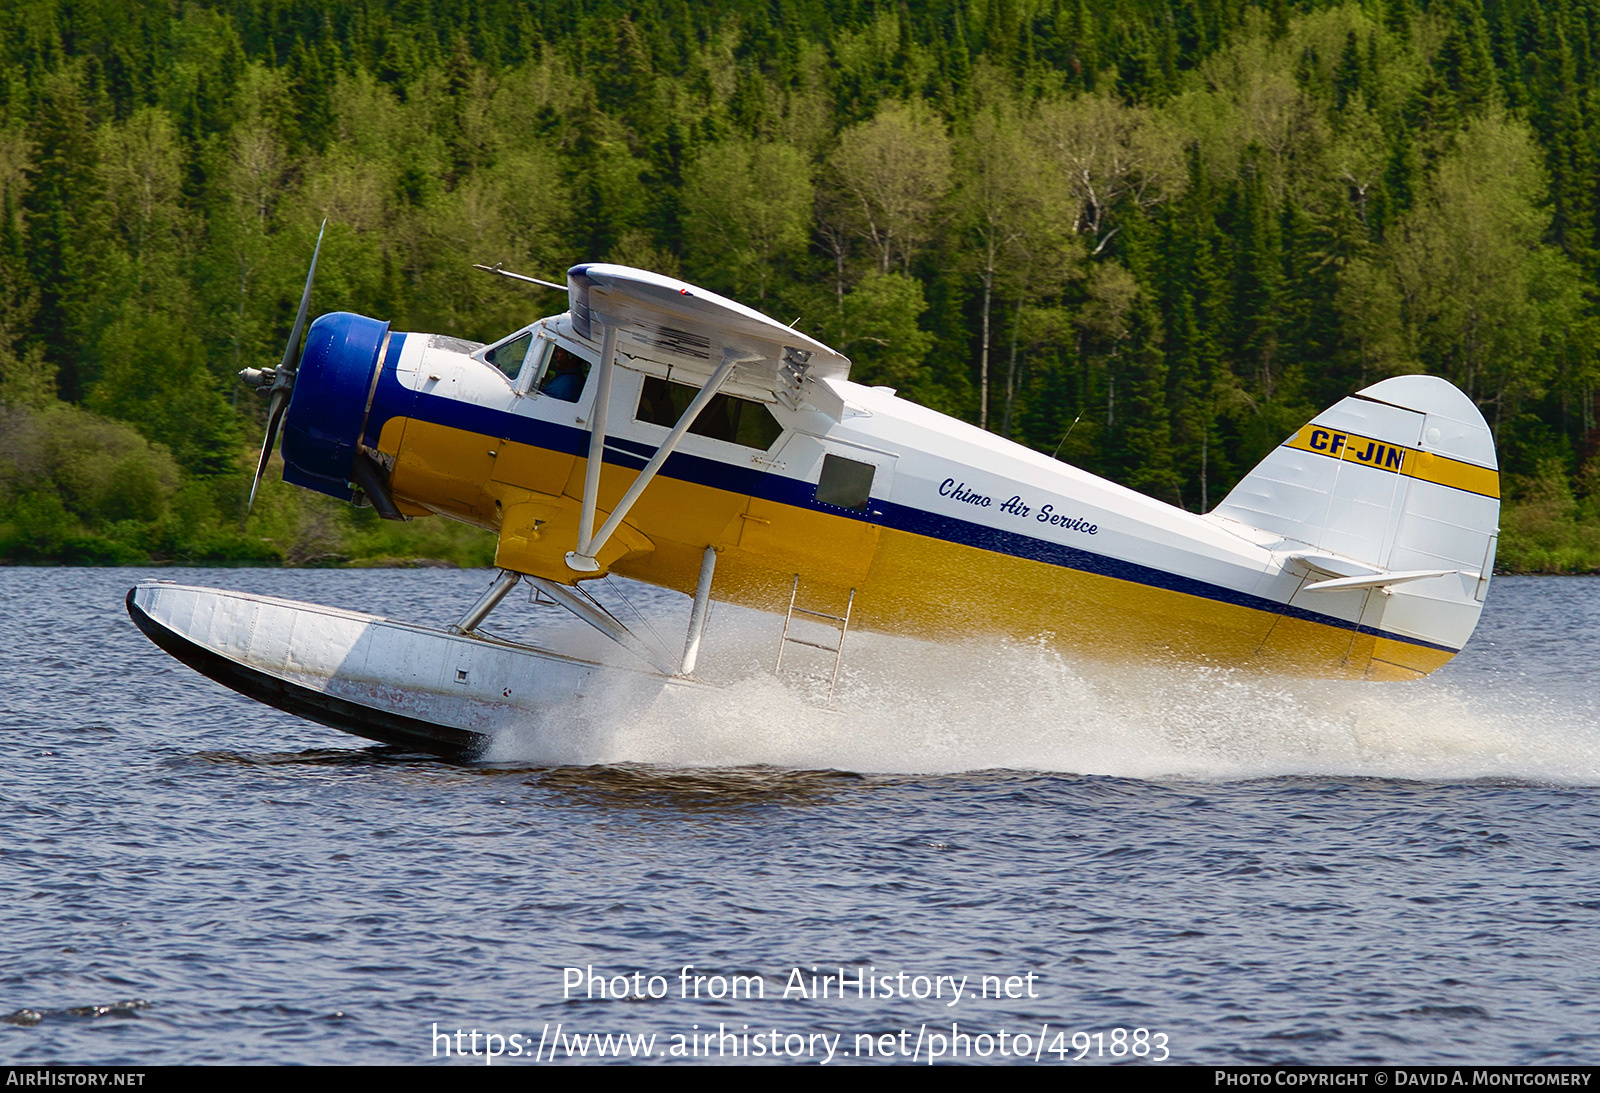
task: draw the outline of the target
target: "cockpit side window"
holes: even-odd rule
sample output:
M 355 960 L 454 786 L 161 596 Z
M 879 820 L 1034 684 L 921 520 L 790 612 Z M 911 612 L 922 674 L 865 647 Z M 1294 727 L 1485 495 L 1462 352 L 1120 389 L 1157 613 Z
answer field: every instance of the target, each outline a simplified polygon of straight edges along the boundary
M 539 387 L 540 393 L 562 401 L 577 402 L 581 396 L 590 366 L 588 362 L 557 343 L 553 347 Z
M 519 373 L 533 341 L 533 332 L 528 331 L 487 351 L 484 355 L 484 360 L 497 368 L 510 379 L 515 380 Z

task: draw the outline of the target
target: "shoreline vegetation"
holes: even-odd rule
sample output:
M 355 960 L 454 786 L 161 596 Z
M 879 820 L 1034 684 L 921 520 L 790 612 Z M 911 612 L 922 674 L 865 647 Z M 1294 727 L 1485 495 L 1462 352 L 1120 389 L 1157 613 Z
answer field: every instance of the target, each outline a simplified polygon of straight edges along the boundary
M 477 261 L 551 278 L 579 260 L 611 260 L 680 276 L 795 323 L 853 358 L 854 376 L 1171 503 L 1206 512 L 1270 449 L 1324 406 L 1385 376 L 1429 371 L 1471 395 L 1497 434 L 1505 496 L 1497 569 L 1512 573 L 1600 573 L 1600 0 L 562 0 L 16 0 L 0 9 L 0 564 L 292 565 L 491 564 L 493 535 L 434 517 L 401 525 L 282 483 L 273 465 L 248 520 L 243 517 L 265 409 L 233 376 L 281 357 L 319 222 L 329 220 L 312 313 L 348 309 L 415 329 L 489 341 L 566 302 L 470 272 Z

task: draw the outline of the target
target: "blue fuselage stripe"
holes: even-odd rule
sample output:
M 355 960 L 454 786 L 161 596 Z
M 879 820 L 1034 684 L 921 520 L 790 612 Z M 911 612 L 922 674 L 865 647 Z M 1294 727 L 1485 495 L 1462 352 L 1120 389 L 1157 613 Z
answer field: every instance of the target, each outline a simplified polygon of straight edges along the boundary
M 1460 649 L 1376 628 L 1167 571 L 874 498 L 865 514 L 816 502 L 814 485 L 753 468 L 735 467 L 699 456 L 677 451 L 667 459 L 660 473 L 673 479 L 864 522 L 943 541 L 1120 580 L 1451 653 Z M 386 419 L 401 416 L 566 454 L 587 455 L 589 431 L 411 390 L 400 384 L 386 360 L 368 429 L 376 436 Z M 656 448 L 619 437 L 608 437 L 604 462 L 636 470 L 642 469 Z M 391 345 L 390 359 L 397 362 L 399 352 Z

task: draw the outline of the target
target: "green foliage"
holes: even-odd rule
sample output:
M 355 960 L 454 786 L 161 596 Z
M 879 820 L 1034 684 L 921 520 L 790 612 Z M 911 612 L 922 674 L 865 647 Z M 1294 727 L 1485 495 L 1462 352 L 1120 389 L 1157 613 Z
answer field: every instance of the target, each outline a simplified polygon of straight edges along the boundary
M 800 151 L 784 143 L 754 143 L 735 139 L 706 146 L 683 174 L 683 232 L 689 275 L 730 296 L 765 302 L 769 282 L 777 271 L 799 260 L 808 242 L 813 200 L 809 165 Z
M 883 273 L 871 269 L 843 300 L 841 324 L 834 341 L 856 361 L 858 382 L 908 388 L 908 395 L 926 381 L 920 369 L 934 339 L 919 327 L 919 320 L 927 309 L 921 282 L 899 272 Z
M 1547 462 L 1532 476 L 1512 480 L 1512 495 L 1503 508 L 1496 569 L 1514 573 L 1600 573 L 1600 513 L 1593 499 L 1578 500 L 1560 462 Z
M 989 3 L 719 0 L 704 4 L 309 3 L 15 0 L 0 14 L 0 554 L 19 560 L 165 559 L 336 564 L 421 555 L 469 563 L 487 558 L 485 537 L 435 519 L 402 526 L 271 481 L 247 524 L 240 511 L 262 407 L 235 391 L 233 373 L 280 357 L 319 222 L 330 222 L 314 303 L 484 341 L 562 303 L 463 272 L 482 261 L 553 278 L 574 261 L 608 258 L 679 273 L 827 337 L 855 359 L 855 375 L 1183 505 L 1209 508 L 1265 452 L 1327 402 L 1389 375 L 1422 370 L 1451 377 L 1485 410 L 1519 495 L 1508 503 L 1502 554 L 1518 567 L 1582 568 L 1600 432 L 1600 230 L 1594 180 L 1600 156 L 1600 1 L 1475 3 L 1037 0 Z
M 133 428 L 60 403 L 40 409 L 0 404 L 0 556 L 20 560 L 51 560 L 123 563 L 144 559 L 162 536 L 171 500 L 179 481 L 179 471 L 169 452 L 148 442 Z
M 299 566 L 370 565 L 400 564 L 414 560 L 461 566 L 486 566 L 492 562 L 496 543 L 491 534 L 450 521 L 428 518 L 404 523 L 383 521 L 369 509 L 357 509 L 327 496 L 294 488 L 280 481 L 269 471 L 238 544 L 218 540 L 236 550 L 252 549 L 275 563 Z M 235 511 L 240 511 L 249 480 L 240 479 Z
M 200 338 L 182 316 L 159 310 L 146 301 L 129 300 L 102 334 L 100 377 L 90 390 L 86 405 L 98 413 L 136 424 L 145 436 L 169 449 L 185 469 L 196 474 L 216 474 L 232 466 L 240 439 L 233 416 L 215 378 L 207 371 Z

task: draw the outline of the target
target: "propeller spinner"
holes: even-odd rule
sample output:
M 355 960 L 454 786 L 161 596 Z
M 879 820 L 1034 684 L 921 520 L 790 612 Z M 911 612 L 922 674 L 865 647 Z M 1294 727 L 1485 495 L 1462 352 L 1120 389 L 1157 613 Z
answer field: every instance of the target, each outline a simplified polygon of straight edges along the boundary
M 275 369 L 245 368 L 239 374 L 240 380 L 268 397 L 268 416 L 266 434 L 253 481 L 246 516 L 249 513 L 274 447 L 282 420 L 291 400 L 297 368 L 294 359 L 304 330 L 322 240 L 327 225 L 323 220 L 294 324 L 280 365 Z

